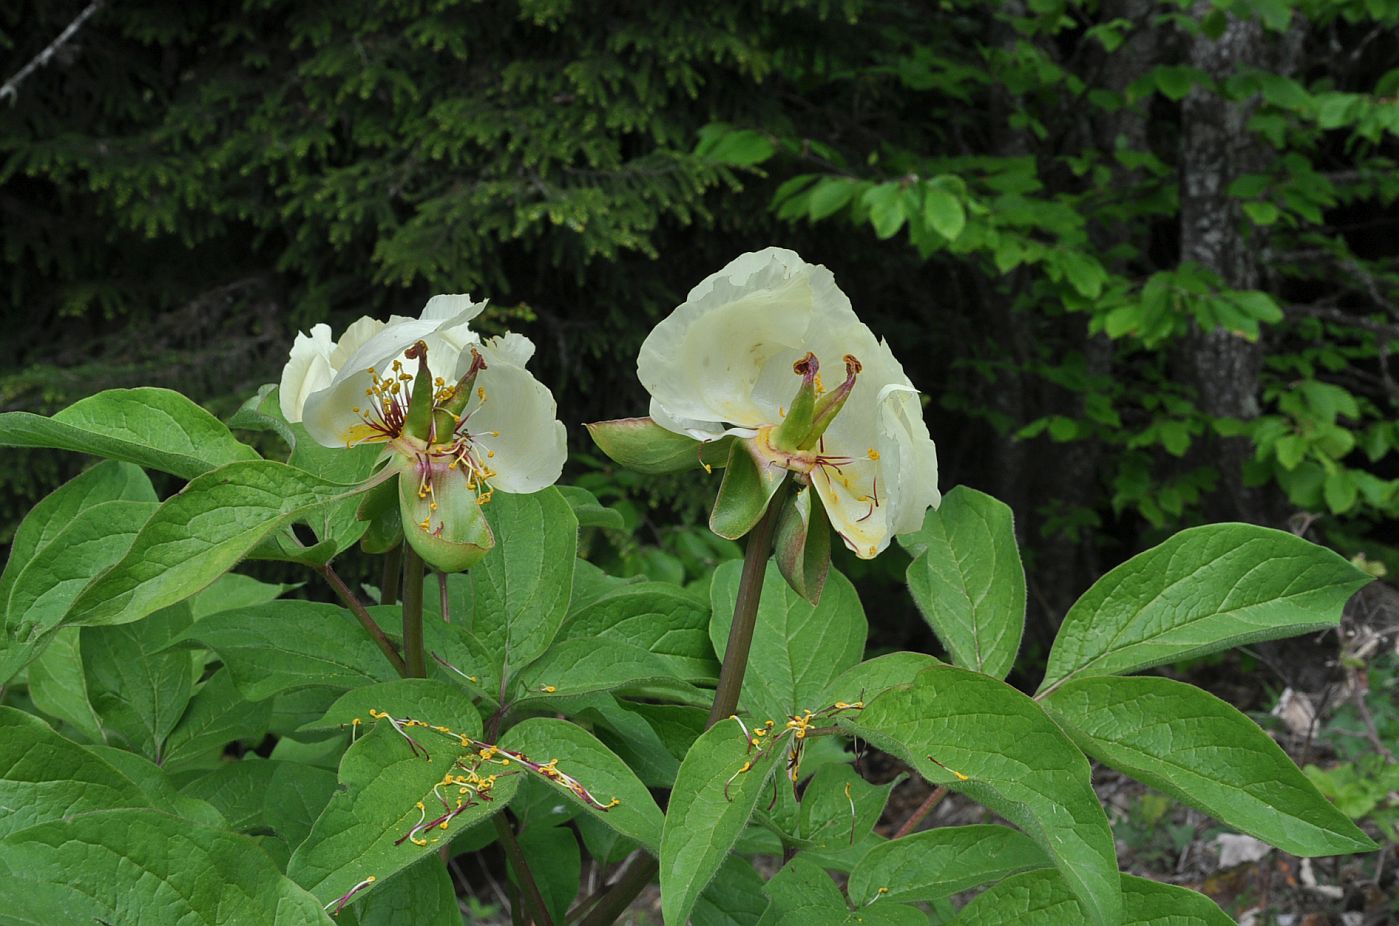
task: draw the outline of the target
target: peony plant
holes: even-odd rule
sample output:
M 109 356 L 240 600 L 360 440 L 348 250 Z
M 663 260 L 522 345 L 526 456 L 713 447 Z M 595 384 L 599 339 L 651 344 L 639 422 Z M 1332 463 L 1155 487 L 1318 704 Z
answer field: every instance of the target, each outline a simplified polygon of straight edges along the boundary
M 700 283 L 643 343 L 637 374 L 652 397 L 648 416 L 590 424 L 591 435 L 615 461 L 644 473 L 722 469 L 709 526 L 744 545 L 742 557 L 647 581 L 591 554 L 597 539 L 638 546 L 622 515 L 577 486 L 556 486 L 566 454 L 552 396 L 526 369 L 534 347 L 518 333 L 483 339 L 472 327 L 484 305 L 454 294 L 431 299 L 417 318 L 359 319 L 336 339 L 323 324 L 295 337 L 281 375 L 224 423 L 176 392 L 147 388 L 101 392 L 52 416 L 0 413 L 0 445 L 57 448 L 101 459 L 34 507 L 16 531 L 0 582 L 0 793 L 4 923 L 460 923 L 461 857 L 479 852 L 515 922 L 549 926 L 610 926 L 658 878 L 664 926 L 752 926 L 798 922 L 926 924 L 1229 924 L 1229 916 L 1201 893 L 1120 873 L 1110 821 L 1093 789 L 1092 762 L 1132 777 L 1231 828 L 1303 857 L 1373 851 L 1375 843 L 1323 797 L 1255 722 L 1209 693 L 1150 671 L 1248 642 L 1331 628 L 1367 575 L 1333 552 L 1286 533 L 1244 524 L 1205 525 L 1174 535 L 1101 576 L 1066 613 L 1047 658 L 1021 656 L 1027 586 L 1008 507 L 963 485 L 939 494 L 936 454 L 917 393 L 888 348 L 860 322 L 829 271 L 775 247 L 740 257 Z M 938 639 L 938 652 L 866 654 L 868 623 L 856 587 L 830 564 L 832 532 L 856 557 L 901 556 L 909 596 Z M 879 750 L 922 783 L 866 781 L 854 745 Z M 944 799 L 983 806 L 999 822 L 924 828 Z M 890 809 L 893 788 L 921 787 L 922 803 L 906 816 Z M 269 583 L 264 561 L 309 583 Z

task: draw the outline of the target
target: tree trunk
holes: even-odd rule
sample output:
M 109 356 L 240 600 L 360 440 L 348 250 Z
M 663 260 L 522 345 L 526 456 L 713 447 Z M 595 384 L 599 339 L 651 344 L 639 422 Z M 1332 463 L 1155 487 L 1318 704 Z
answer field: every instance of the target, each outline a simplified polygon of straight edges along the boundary
M 1246 289 L 1258 286 L 1259 270 L 1256 249 L 1240 235 L 1241 211 L 1226 191 L 1235 177 L 1257 169 L 1264 155 L 1246 128 L 1252 105 L 1227 101 L 1214 90 L 1197 87 L 1183 100 L 1180 166 L 1180 261 L 1197 263 L 1217 274 L 1228 288 Z M 1196 390 L 1198 407 L 1209 416 L 1248 419 L 1257 416 L 1262 347 L 1222 328 L 1194 331 L 1183 344 L 1178 357 L 1184 380 Z M 1262 24 L 1257 21 L 1231 20 L 1217 40 L 1198 32 L 1189 38 L 1188 61 L 1220 84 L 1242 66 L 1262 64 L 1266 47 Z M 1216 519 L 1266 520 L 1261 494 L 1243 485 L 1243 469 L 1252 451 L 1247 438 L 1229 438 L 1205 443 L 1220 476 L 1209 517 Z M 1214 6 L 1206 1 L 1196 8 L 1201 17 Z

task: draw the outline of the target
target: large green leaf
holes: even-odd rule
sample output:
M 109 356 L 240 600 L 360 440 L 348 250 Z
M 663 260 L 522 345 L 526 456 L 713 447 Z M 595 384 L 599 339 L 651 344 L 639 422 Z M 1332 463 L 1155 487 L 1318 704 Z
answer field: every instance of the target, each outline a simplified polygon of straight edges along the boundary
M 314 822 L 324 809 L 335 791 L 337 783 L 335 772 L 301 763 L 262 759 L 253 754 L 241 761 L 224 763 L 213 770 L 189 781 L 180 789 L 183 795 L 204 800 L 222 813 L 233 830 L 257 834 L 260 843 L 284 862 L 311 831 Z M 279 844 L 273 849 L 269 840 Z
M 832 569 L 819 604 L 814 606 L 789 587 L 777 569 L 769 568 L 765 575 L 740 706 L 758 719 L 782 719 L 806 709 L 818 709 L 825 690 L 838 675 L 860 661 L 869 627 L 858 597 L 848 579 Z M 725 652 L 736 603 L 742 563 L 734 560 L 716 568 L 710 591 L 713 612 L 709 632 L 716 652 Z
M 9 557 L 0 578 L 0 614 L 6 613 L 10 590 L 16 578 L 30 559 L 69 526 L 82 510 L 104 502 L 121 500 L 147 502 L 158 501 L 149 479 L 139 467 L 127 463 L 104 461 L 87 470 L 55 490 L 38 503 L 24 518 L 10 543 Z
M 560 641 L 575 639 L 623 642 L 655 653 L 674 667 L 675 674 L 691 682 L 717 679 L 718 666 L 709 638 L 709 606 L 707 601 L 673 585 L 660 582 L 624 586 L 598 599 L 569 618 L 560 635 Z
M 633 645 L 616 641 L 604 642 L 580 639 L 560 641 L 537 660 L 519 672 L 511 682 L 512 699 L 519 701 L 562 695 L 574 695 L 605 691 L 621 691 L 641 693 L 654 690 L 676 700 L 691 704 L 708 703 L 709 696 L 683 680 L 676 678 L 673 664 L 657 654 Z
M 852 902 L 861 906 L 876 901 L 930 901 L 946 897 L 1026 869 L 1050 866 L 1050 860 L 1032 840 L 1019 831 L 1002 826 L 989 824 L 938 828 L 909 835 L 875 846 L 852 870 L 848 884 L 848 892 Z
M 485 509 L 498 545 L 489 555 L 470 571 L 466 614 L 451 616 L 454 622 L 461 621 L 497 658 L 507 676 L 532 661 L 551 645 L 567 613 L 577 548 L 577 521 L 570 506 L 556 490 L 547 489 L 528 495 L 498 494 Z
M 1026 587 L 1009 506 L 989 496 L 963 486 L 948 492 L 939 508 L 928 511 L 921 531 L 900 538 L 901 544 L 915 556 L 906 571 L 908 587 L 919 609 L 956 664 L 1003 679 L 1014 663 L 1023 631 L 1026 602 Z
M 370 893 L 363 900 L 346 908 L 338 918 L 338 922 L 350 926 L 462 926 L 463 920 L 451 874 L 438 858 L 428 857 L 412 865 L 401 875 L 383 887 Z
M 331 922 L 314 898 L 281 875 L 270 858 L 250 839 L 154 810 L 113 809 L 79 815 L 33 827 L 0 840 L 0 877 L 6 885 L 6 905 L 0 916 L 7 923 L 46 926 L 56 923 L 275 923 L 279 926 L 309 926 Z
M 83 666 L 80 642 L 81 627 L 61 628 L 28 667 L 26 678 L 29 697 L 39 711 L 68 724 L 95 744 L 105 741 L 100 719 L 92 705 Z
M 1286 532 L 1245 524 L 1217 524 L 1188 529 L 1120 565 L 1095 583 L 1068 611 L 1051 650 L 1040 694 L 1050 692 L 1072 678 L 1126 673 L 1259 640 L 1288 636 L 1337 625 L 1344 602 L 1372 578 L 1335 553 Z
M 881 816 L 894 786 L 903 779 L 901 775 L 881 785 L 869 783 L 848 764 L 839 762 L 818 767 L 803 790 L 798 813 L 798 833 L 804 847 L 846 849 L 867 837 Z
M 535 860 L 531 870 L 545 905 L 555 923 L 564 923 L 567 910 L 578 895 L 582 866 L 581 853 L 572 829 L 564 826 L 529 826 L 519 834 L 518 841 L 525 858 Z M 512 865 L 510 872 L 513 881 L 517 878 Z
M 100 503 L 76 513 L 63 531 L 31 557 L 13 583 L 5 616 L 4 635 L 0 642 L 0 682 L 7 680 L 41 652 L 69 614 L 73 603 L 94 578 L 124 556 L 156 507 L 154 502 L 119 500 Z
M 861 713 L 841 715 L 838 721 L 876 746 L 904 759 L 928 780 L 961 791 L 1019 826 L 1050 856 L 1099 926 L 1114 926 L 1121 912 L 1113 838 L 1108 822 L 1092 788 L 1088 760 L 1034 701 L 1006 684 L 983 674 L 951 666 L 937 666 L 921 672 L 909 685 L 892 689 L 871 700 Z
M 667 926 L 681 926 L 690 915 L 702 890 L 713 878 L 746 825 L 760 799 L 768 792 L 767 783 L 784 749 L 771 749 L 759 754 L 750 747 L 747 737 L 737 721 L 723 720 L 696 740 L 679 768 L 662 830 L 660 850 L 660 877 L 663 919 Z
M 127 623 L 196 594 L 234 566 L 272 532 L 321 505 L 360 492 L 362 488 L 331 483 L 284 464 L 267 461 L 233 463 L 194 479 L 177 495 L 167 500 L 148 520 L 121 561 L 87 586 L 77 597 L 63 622 L 86 625 Z
M 0 413 L 0 446 L 64 449 L 129 462 L 189 479 L 228 463 L 259 459 L 254 449 L 236 440 L 224 424 L 180 393 L 158 387 L 108 390 L 83 399 L 48 418 L 25 412 Z
M 151 806 L 203 825 L 226 829 L 227 821 L 217 809 L 205 801 L 179 792 L 165 770 L 148 759 L 134 752 L 113 746 L 97 745 L 88 747 L 89 752 L 116 768 L 144 794 Z
M 363 724 L 372 722 L 371 711 L 384 712 L 401 719 L 412 719 L 457 730 L 479 726 L 479 712 L 465 691 L 459 686 L 436 679 L 397 678 L 355 688 L 338 697 L 321 718 L 302 727 L 301 732 L 314 733 L 350 729 L 357 719 Z
M 1027 872 L 1001 881 L 977 897 L 960 912 L 951 926 L 1090 926 L 1097 921 L 1085 915 L 1081 902 L 1057 872 L 1047 870 Z M 1185 888 L 1162 884 L 1122 874 L 1120 883 L 1123 906 L 1121 926 L 1234 926 L 1234 922 L 1208 897 Z
M 1313 856 L 1372 851 L 1376 845 L 1322 796 L 1272 739 L 1249 718 L 1225 702 L 1196 687 L 1169 679 L 1149 677 L 1123 678 L 1083 678 L 1063 685 L 1044 701 L 1044 707 L 1090 756 L 1200 809 L 1235 828 L 1266 841 L 1294 855 Z
M 10 707 L 0 707 L 0 805 L 6 809 L 0 816 L 0 836 L 7 836 L 20 830 L 95 810 L 117 807 L 149 807 L 150 802 L 136 785 L 109 763 L 55 732 L 39 718 Z
M 217 612 L 192 625 L 174 644 L 200 643 L 218 653 L 243 697 L 254 702 L 291 689 L 314 686 L 348 689 L 397 678 L 396 672 L 349 612 L 335 605 L 297 600 L 277 600 L 263 605 Z
M 731 855 L 721 866 L 718 874 L 700 894 L 691 915 L 691 926 L 757 926 L 768 903 L 763 893 L 764 878 L 756 872 L 750 860 L 738 855 Z
M 165 741 L 162 758 L 164 767 L 173 771 L 207 760 L 212 755 L 220 755 L 229 743 L 248 741 L 254 746 L 266 735 L 271 723 L 273 705 L 271 698 L 251 702 L 244 698 L 234 685 L 231 672 L 226 668 L 221 668 L 199 687 L 190 700 L 188 707 Z
M 889 689 L 912 682 L 923 670 L 944 664 L 941 660 L 926 654 L 904 651 L 895 651 L 863 661 L 847 670 L 834 679 L 819 700 L 827 704 L 843 701 L 848 702 L 867 701 Z
M 553 718 L 531 718 L 509 729 L 500 739 L 499 746 L 526 755 L 536 763 L 557 759 L 559 769 L 579 781 L 599 803 L 606 804 L 615 798 L 620 803 L 606 810 L 599 810 L 566 788 L 555 789 L 563 796 L 587 810 L 608 826 L 649 848 L 653 853 L 659 850 L 663 817 L 659 807 L 645 786 L 622 760 L 590 733 L 573 723 Z
M 376 879 L 364 890 L 373 891 L 417 860 L 436 854 L 440 843 L 506 807 L 519 785 L 519 774 L 506 774 L 496 765 L 482 771 L 502 773 L 494 788 L 493 800 L 476 803 L 453 819 L 446 830 L 435 827 L 423 834 L 424 846 L 403 838 L 425 818 L 431 820 L 443 810 L 433 791 L 458 758 L 475 754 L 449 738 L 417 727 L 411 731 L 429 753 L 426 760 L 384 719 L 379 720 L 344 754 L 338 773 L 340 788 L 318 818 L 309 836 L 295 851 L 288 865 L 288 875 L 312 892 L 324 905 L 337 900 L 372 875 Z M 481 736 L 479 717 L 463 717 L 454 731 L 477 738 Z M 454 788 L 443 792 L 454 805 L 458 795 Z
M 165 742 L 187 708 L 203 659 L 187 650 L 164 651 L 168 644 L 193 623 L 187 603 L 160 610 L 142 622 L 116 626 L 83 628 L 80 638 L 84 669 L 92 705 L 102 719 L 103 726 L 112 731 L 133 750 L 156 762 L 163 761 Z
M 826 921 L 843 919 L 848 910 L 844 896 L 826 871 L 816 864 L 799 855 L 792 859 L 762 887 L 769 901 L 759 921 L 760 926 L 803 926 L 817 920 Z

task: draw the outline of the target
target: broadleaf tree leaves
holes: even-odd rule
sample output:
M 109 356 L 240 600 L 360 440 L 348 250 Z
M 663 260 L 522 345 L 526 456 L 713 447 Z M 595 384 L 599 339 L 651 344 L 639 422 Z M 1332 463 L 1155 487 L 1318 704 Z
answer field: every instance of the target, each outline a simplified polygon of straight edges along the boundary
M 92 705 L 82 661 L 80 641 L 81 628 L 73 627 L 58 630 L 26 670 L 28 696 L 39 711 L 70 725 L 92 743 L 105 742 L 100 718 Z
M 119 807 L 149 807 L 150 803 L 140 788 L 107 761 L 58 734 L 39 718 L 11 707 L 0 707 L 0 803 L 7 811 L 0 815 L 0 837 L 31 827 L 96 810 Z
M 267 461 L 233 463 L 194 479 L 180 493 L 169 499 L 149 518 L 122 560 L 88 585 L 77 597 L 63 622 L 72 624 L 95 625 L 128 623 L 196 594 L 227 572 L 272 532 L 321 505 L 363 491 L 364 487 L 331 483 L 284 464 Z
M 1032 699 L 990 676 L 951 666 L 939 666 L 924 670 L 909 685 L 892 689 L 871 700 L 859 714 L 837 715 L 837 722 L 876 746 L 909 762 L 924 778 L 966 794 L 1020 827 L 1047 853 L 1099 926 L 1114 926 L 1121 911 L 1113 837 L 1102 807 L 1092 789 L 1089 763 L 1080 751 Z
M 436 826 L 422 834 L 426 846 L 403 839 L 430 811 L 432 820 L 442 809 L 432 791 L 460 756 L 473 754 L 446 737 L 416 728 L 430 757 L 424 760 L 387 720 L 380 719 L 346 751 L 338 772 L 340 787 L 288 863 L 288 875 L 326 904 L 337 900 L 371 875 L 377 879 L 363 891 L 373 892 L 417 860 L 436 854 L 439 844 L 505 808 L 519 786 L 519 774 L 501 774 L 493 789 L 493 800 L 476 803 L 452 820 L 445 831 Z M 470 736 L 480 736 L 479 720 L 476 726 L 463 725 L 457 730 Z M 498 772 L 500 768 L 491 765 L 482 771 Z M 449 798 L 454 802 L 458 796 L 453 788 Z
M 572 639 L 558 643 L 542 656 L 519 672 L 512 681 L 511 692 L 515 701 L 607 691 L 644 693 L 648 690 L 662 692 L 672 699 L 691 704 L 707 703 L 711 696 L 676 677 L 673 665 L 659 655 L 636 646 L 616 641 L 600 644 L 595 640 Z
M 87 813 L 29 828 L 0 840 L 0 874 L 7 886 L 6 922 L 40 926 L 57 922 L 72 923 L 204 922 L 276 923 L 280 926 L 319 926 L 330 922 L 320 904 L 279 872 L 270 858 L 248 838 L 149 809 L 114 809 Z
M 1018 831 L 1004 826 L 985 824 L 943 827 L 916 833 L 883 843 L 870 850 L 851 872 L 848 884 L 849 897 L 854 904 L 863 905 L 876 901 L 930 901 L 946 897 L 1027 869 L 1045 867 L 1052 864 L 1047 855 L 1028 837 Z
M 1214 524 L 1184 530 L 1105 574 L 1070 608 L 1052 646 L 1040 695 L 1048 693 L 1072 678 L 1122 674 L 1259 640 L 1288 636 L 1337 625 L 1344 603 L 1372 578 L 1332 551 L 1282 531 L 1245 524 Z
M 757 719 L 781 719 L 804 710 L 828 706 L 818 701 L 837 675 L 859 662 L 869 629 L 860 600 L 849 580 L 833 569 L 830 573 L 819 604 L 814 606 L 791 589 L 775 567 L 766 572 L 740 705 Z M 716 653 L 724 653 L 735 608 L 742 562 L 732 561 L 721 564 L 715 572 L 710 589 L 712 612 L 710 634 Z
M 249 702 L 238 691 L 227 668 L 220 668 L 201 685 L 191 698 L 187 708 L 165 741 L 162 756 L 164 769 L 176 771 L 201 761 L 211 754 L 220 754 L 229 743 L 249 740 L 254 745 L 264 737 L 271 723 L 273 705 L 271 698 Z
M 237 762 L 228 762 L 184 784 L 181 794 L 203 800 L 222 813 L 233 830 L 261 832 L 260 839 L 276 839 L 282 844 L 281 855 L 284 861 L 311 831 L 314 823 L 336 791 L 336 773 L 302 763 L 261 759 L 254 755 Z
M 768 899 L 768 904 L 759 921 L 760 926 L 801 926 L 817 920 L 843 919 L 848 910 L 844 896 L 831 878 L 821 866 L 799 855 L 787 862 L 761 889 Z
M 946 494 L 939 508 L 929 510 L 920 532 L 899 538 L 902 545 L 916 557 L 907 568 L 907 584 L 917 606 L 956 664 L 1004 679 L 1016 658 L 1024 626 L 1026 599 L 1025 577 L 1014 535 L 1013 516 L 1009 507 L 988 495 L 960 486 Z
M 1081 903 L 1057 872 L 1046 870 L 1028 872 L 1008 878 L 989 888 L 961 910 L 950 926 L 1089 926 L 1097 922 L 1084 914 Z M 1234 922 L 1208 897 L 1185 888 L 1159 883 L 1123 874 L 1119 876 L 1123 906 L 1121 926 L 1234 926 Z
M 397 678 L 351 689 L 336 699 L 321 718 L 300 727 L 303 734 L 339 730 L 350 730 L 352 726 L 373 723 L 371 711 L 385 712 L 398 719 L 412 719 L 443 726 L 473 736 L 480 727 L 480 714 L 468 695 L 461 687 L 436 679 Z
M 252 702 L 286 691 L 311 686 L 348 689 L 397 678 L 397 673 L 347 610 L 334 605 L 287 598 L 252 607 L 218 612 L 200 620 L 171 644 L 175 646 L 199 643 L 217 652 L 242 695 Z
M 438 858 L 428 857 L 410 866 L 402 875 L 343 910 L 337 920 L 347 926 L 401 926 L 406 923 L 415 926 L 461 926 L 463 919 L 456 895 L 452 876 Z
M 0 614 L 5 613 L 12 584 L 29 560 L 69 525 L 81 511 L 103 502 L 124 500 L 155 503 L 157 499 L 148 477 L 138 466 L 114 461 L 103 461 L 64 484 L 40 501 L 23 519 L 10 542 L 9 557 L 0 578 Z
M 254 448 L 237 441 L 222 422 L 177 391 L 153 387 L 108 390 L 82 399 L 49 418 L 25 412 L 0 412 L 0 446 L 64 449 L 131 463 L 190 479 L 226 464 L 260 459 Z
M 545 859 L 548 863 L 532 865 L 532 872 L 544 903 L 555 923 L 564 923 L 567 910 L 577 896 L 581 879 L 582 862 L 580 850 L 572 829 L 564 826 L 528 826 L 519 835 L 519 845 L 526 859 Z M 512 879 L 516 874 L 512 868 L 510 872 Z
M 553 488 L 527 495 L 498 494 L 485 509 L 496 539 L 496 548 L 469 572 L 469 612 L 460 619 L 490 653 L 499 654 L 507 676 L 542 654 L 553 641 L 567 613 L 577 549 L 578 523 L 568 502 Z
M 581 806 L 600 821 L 623 835 L 636 840 L 654 853 L 659 851 L 663 814 L 647 788 L 618 756 L 586 730 L 565 720 L 539 717 L 527 719 L 512 727 L 500 738 L 499 745 L 541 763 L 557 758 L 559 769 L 579 781 L 599 803 L 605 805 L 615 798 L 619 803 L 607 810 L 599 810 L 565 787 L 554 788 L 567 799 Z
M 767 783 L 783 750 L 770 748 L 761 754 L 752 750 L 741 727 L 733 720 L 720 722 L 702 735 L 690 749 L 679 769 L 662 829 L 660 849 L 660 878 L 663 920 L 669 926 L 683 926 L 701 893 L 717 872 L 752 815 L 760 799 L 768 793 Z
M 1305 857 L 1371 851 L 1376 847 L 1350 820 L 1323 797 L 1270 736 L 1237 709 L 1199 688 L 1169 679 L 1150 677 L 1120 678 L 1082 678 L 1065 684 L 1044 701 L 1044 707 L 1088 755 L 1211 815 L 1230 826 L 1264 840 L 1292 854 Z

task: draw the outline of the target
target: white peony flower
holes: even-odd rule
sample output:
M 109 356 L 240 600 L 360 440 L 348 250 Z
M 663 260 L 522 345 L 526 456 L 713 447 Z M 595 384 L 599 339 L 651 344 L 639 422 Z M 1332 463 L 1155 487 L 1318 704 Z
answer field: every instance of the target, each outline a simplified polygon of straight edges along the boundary
M 448 570 L 469 566 L 494 543 L 480 510 L 496 490 L 529 494 L 556 482 L 566 457 L 566 436 L 552 394 L 524 368 L 535 349 L 527 337 L 512 333 L 482 341 L 468 324 L 486 306 L 463 295 L 439 295 L 430 300 L 418 319 L 396 316 L 385 323 L 364 317 L 350 326 L 337 344 L 324 324 L 296 337 L 282 376 L 279 398 L 287 420 L 302 422 L 315 441 L 330 447 L 351 447 L 363 443 L 385 443 L 387 465 L 398 472 L 403 527 L 410 542 L 428 562 Z M 431 379 L 418 382 L 425 370 Z
M 861 323 L 828 269 L 808 264 L 790 249 L 771 248 L 743 255 L 700 283 L 643 343 L 638 361 L 638 376 L 651 395 L 651 417 L 662 428 L 708 442 L 730 435 L 743 440 L 762 465 L 795 471 L 810 482 L 836 531 L 858 556 L 869 559 L 887 547 L 894 535 L 918 530 L 929 507 L 938 505 L 936 449 L 923 420 L 918 394 L 889 348 Z M 834 382 L 837 370 L 844 370 L 843 382 Z

